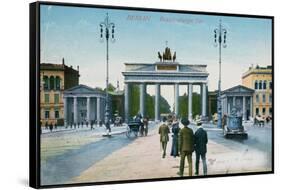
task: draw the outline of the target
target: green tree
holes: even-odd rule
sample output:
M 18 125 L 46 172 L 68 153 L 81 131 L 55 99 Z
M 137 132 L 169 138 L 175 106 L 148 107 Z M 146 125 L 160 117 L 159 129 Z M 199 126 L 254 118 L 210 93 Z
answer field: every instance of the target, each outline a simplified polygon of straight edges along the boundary
M 130 107 L 130 117 L 132 117 L 136 115 L 139 111 L 139 101 L 140 95 L 139 86 L 137 85 L 131 85 L 130 88 L 130 103 L 129 101 Z M 155 96 L 151 96 L 150 94 L 146 94 L 145 107 L 146 116 L 147 116 L 150 118 L 154 118 L 155 116 Z M 167 101 L 164 97 L 160 96 L 160 103 L 159 101 L 160 107 L 160 113 L 170 113 L 170 106 Z
M 154 97 L 149 94 L 147 94 L 146 97 L 146 107 L 145 105 L 146 112 L 146 116 L 150 117 L 148 118 L 153 118 L 155 117 L 155 113 L 154 108 L 155 107 L 154 104 L 155 106 L 154 101 Z
M 171 112 L 170 107 L 170 106 L 167 101 L 163 96 L 160 96 L 160 113 L 170 113 Z
M 130 87 L 130 97 L 129 99 L 130 103 L 129 101 L 130 108 L 129 106 L 130 113 L 130 117 L 132 117 L 136 115 L 139 111 L 139 98 L 140 94 L 138 85 L 133 85 L 133 83 Z
M 196 115 L 201 115 L 201 96 L 197 93 L 193 93 L 192 96 L 192 115 L 193 119 Z M 188 116 L 188 108 L 189 104 L 188 100 L 188 96 L 185 92 L 184 95 L 179 97 L 179 117 Z
M 188 115 L 188 97 L 186 93 L 184 93 L 184 95 L 179 97 L 179 117 L 185 117 L 183 116 L 187 117 Z
M 108 91 L 110 92 L 114 92 L 116 89 L 117 88 L 113 86 L 115 85 L 112 85 L 110 82 L 108 85 Z M 103 90 L 106 91 L 106 88 Z

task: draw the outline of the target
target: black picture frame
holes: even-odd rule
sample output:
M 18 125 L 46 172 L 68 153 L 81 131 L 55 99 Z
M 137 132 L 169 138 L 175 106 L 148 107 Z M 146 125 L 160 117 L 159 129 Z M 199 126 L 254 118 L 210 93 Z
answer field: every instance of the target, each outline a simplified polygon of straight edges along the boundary
M 57 2 L 37 1 L 39 2 L 30 3 L 29 8 L 30 21 L 29 26 L 30 43 L 29 52 L 30 65 L 29 66 L 30 73 L 29 90 L 30 97 L 29 98 L 30 103 L 29 108 L 29 174 L 29 185 L 34 188 L 49 188 L 62 187 L 85 186 L 92 185 L 115 184 L 127 183 L 146 182 L 160 181 L 204 178 L 225 177 L 267 174 L 273 174 L 275 169 L 274 164 L 274 98 L 274 83 L 275 85 L 274 76 L 274 16 L 240 14 L 228 13 L 206 12 L 183 10 L 178 10 L 160 9 L 152 8 L 130 7 L 86 4 L 72 3 L 63 3 Z M 81 7 L 94 8 L 109 9 L 124 10 L 141 11 L 165 13 L 175 13 L 207 15 L 252 18 L 259 18 L 271 20 L 272 31 L 271 36 L 272 42 L 271 46 L 272 52 L 272 86 L 273 84 L 272 93 L 272 151 L 271 149 L 272 154 L 271 158 L 272 170 L 263 172 L 253 172 L 229 174 L 223 174 L 203 176 L 189 177 L 162 178 L 152 179 L 125 180 L 119 181 L 93 182 L 72 184 L 40 185 L 40 135 L 41 131 L 36 127 L 40 125 L 40 5 L 51 5 L 69 7 Z

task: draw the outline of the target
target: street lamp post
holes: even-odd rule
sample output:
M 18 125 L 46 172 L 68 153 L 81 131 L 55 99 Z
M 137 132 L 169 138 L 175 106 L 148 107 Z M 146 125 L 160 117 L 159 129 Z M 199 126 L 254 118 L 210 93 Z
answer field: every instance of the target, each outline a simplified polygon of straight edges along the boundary
M 226 35 L 227 31 L 226 29 L 222 27 L 221 21 L 220 19 L 219 26 L 219 27 L 214 30 L 214 40 L 216 48 L 218 45 L 219 47 L 219 74 L 218 89 L 217 106 L 218 119 L 217 126 L 218 128 L 222 128 L 222 112 L 221 95 L 221 47 L 226 48 Z
M 110 22 L 109 18 L 108 13 L 107 13 L 104 21 L 100 23 L 100 38 L 102 43 L 105 38 L 106 40 L 106 98 L 105 117 L 105 125 L 108 131 L 111 132 L 110 124 L 109 119 L 109 97 L 108 93 L 109 75 L 109 39 L 111 39 L 111 42 L 115 42 L 114 33 L 115 28 L 115 24 L 111 22 Z

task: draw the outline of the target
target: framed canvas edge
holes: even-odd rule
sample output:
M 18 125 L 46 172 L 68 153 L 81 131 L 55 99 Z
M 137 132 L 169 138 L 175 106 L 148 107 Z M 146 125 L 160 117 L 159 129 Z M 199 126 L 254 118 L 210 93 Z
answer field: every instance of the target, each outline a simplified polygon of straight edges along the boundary
M 30 62 L 29 67 L 30 74 L 29 83 L 29 186 L 37 189 L 46 188 L 53 188 L 85 186 L 96 185 L 106 185 L 130 183 L 166 181 L 209 178 L 226 177 L 245 176 L 254 175 L 275 174 L 275 153 L 275 148 L 274 143 L 275 135 L 274 131 L 275 119 L 275 104 L 274 106 L 275 95 L 274 62 L 274 16 L 264 15 L 239 14 L 235 13 L 225 13 L 217 12 L 197 11 L 153 8 L 141 7 L 132 7 L 109 5 L 88 4 L 78 3 L 57 2 L 41 1 L 37 1 L 29 4 L 29 59 Z M 272 29 L 271 38 L 272 50 L 271 54 L 272 68 L 272 82 L 273 86 L 272 91 L 272 143 L 272 154 L 271 171 L 250 172 L 226 174 L 220 174 L 203 176 L 181 177 L 162 178 L 144 179 L 112 181 L 97 182 L 77 183 L 65 184 L 43 185 L 40 184 L 40 130 L 36 127 L 40 125 L 40 51 L 40 5 L 66 6 L 73 7 L 100 8 L 109 9 L 126 10 L 173 13 L 194 14 L 213 16 L 220 16 L 243 17 L 248 18 L 271 19 L 271 31 Z

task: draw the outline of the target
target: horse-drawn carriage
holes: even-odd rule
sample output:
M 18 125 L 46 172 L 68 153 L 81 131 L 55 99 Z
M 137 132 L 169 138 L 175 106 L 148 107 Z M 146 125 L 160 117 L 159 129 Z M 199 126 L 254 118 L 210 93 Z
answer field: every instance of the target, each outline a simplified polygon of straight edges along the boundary
M 139 136 L 138 135 L 141 124 L 141 122 L 139 121 L 130 121 L 128 124 L 126 134 L 127 137 L 130 138 L 134 136 L 135 137 Z
M 256 115 L 254 119 L 254 125 L 262 127 L 263 125 L 264 127 L 265 122 L 265 118 L 259 115 Z

